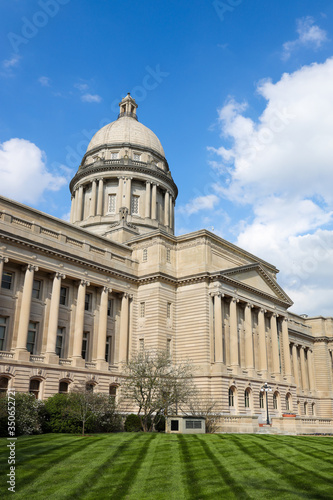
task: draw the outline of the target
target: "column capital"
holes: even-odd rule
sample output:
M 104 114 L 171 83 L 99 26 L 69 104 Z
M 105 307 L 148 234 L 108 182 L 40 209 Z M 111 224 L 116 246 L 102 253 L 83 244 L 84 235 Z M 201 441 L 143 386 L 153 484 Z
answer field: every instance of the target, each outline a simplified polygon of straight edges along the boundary
M 111 288 L 107 286 L 103 286 L 102 288 L 102 292 L 107 293 L 112 293 L 112 288 Z
M 250 308 L 251 309 L 255 306 L 251 303 L 247 302 L 245 305 L 245 308 Z
M 38 266 L 31 264 L 27 264 L 27 265 L 23 267 L 23 270 L 27 271 L 28 269 L 31 273 L 32 271 L 37 272 L 39 270 Z
M 90 286 L 90 282 L 86 280 L 82 279 L 80 281 L 79 279 L 79 283 L 78 281 L 79 285 L 80 285 L 88 287 Z
M 153 183 L 150 181 L 146 181 L 146 185 L 150 185 Z
M 0 262 L 6 263 L 10 262 L 9 261 L 8 257 L 2 256 L 0 256 Z
M 264 313 L 263 314 L 267 313 L 267 310 L 263 308 L 261 308 L 259 309 L 260 313 Z
M 213 292 L 209 292 L 209 295 L 213 297 L 218 296 L 223 298 L 226 295 L 220 291 L 211 291 Z
M 231 297 L 230 300 L 230 302 L 237 303 L 241 302 L 240 301 L 239 299 L 235 297 Z
M 60 279 L 66 279 L 66 275 L 59 272 L 56 272 L 54 275 L 55 278 Z

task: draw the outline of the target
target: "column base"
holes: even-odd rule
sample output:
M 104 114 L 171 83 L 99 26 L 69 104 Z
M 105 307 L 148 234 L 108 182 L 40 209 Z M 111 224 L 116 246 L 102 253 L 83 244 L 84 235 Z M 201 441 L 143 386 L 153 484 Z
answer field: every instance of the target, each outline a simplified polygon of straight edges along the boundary
M 50 364 L 59 365 L 59 356 L 54 353 L 45 353 L 45 358 L 44 362 Z
M 79 357 L 72 357 L 72 365 L 70 365 L 74 367 L 85 368 L 85 360 L 83 358 Z
M 108 371 L 109 363 L 104 360 L 95 360 L 96 365 L 96 369 L 99 370 L 104 371 Z
M 16 349 L 14 354 L 14 358 L 12 359 L 23 361 L 30 361 L 30 352 L 25 349 Z

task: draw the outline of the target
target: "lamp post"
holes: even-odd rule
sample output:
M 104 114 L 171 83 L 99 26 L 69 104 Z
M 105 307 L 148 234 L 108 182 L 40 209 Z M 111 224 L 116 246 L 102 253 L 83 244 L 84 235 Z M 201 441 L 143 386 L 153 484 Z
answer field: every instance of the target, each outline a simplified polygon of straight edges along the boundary
M 268 392 L 271 391 L 272 391 L 272 389 L 268 384 L 266 381 L 262 388 L 261 387 L 261 392 L 265 392 L 266 394 L 266 405 L 267 421 L 267 425 L 269 425 L 269 418 L 268 401 Z

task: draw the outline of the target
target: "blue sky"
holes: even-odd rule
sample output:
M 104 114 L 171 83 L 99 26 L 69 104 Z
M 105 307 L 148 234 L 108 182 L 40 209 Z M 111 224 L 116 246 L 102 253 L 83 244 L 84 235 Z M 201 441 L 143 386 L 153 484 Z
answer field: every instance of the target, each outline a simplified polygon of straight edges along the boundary
M 295 301 L 294 311 L 300 313 L 333 315 L 333 290 L 329 287 L 333 277 L 333 227 L 332 222 L 333 140 L 333 5 L 331 1 L 242 0 L 192 1 L 12 0 L 0 2 L 0 101 L 1 105 L 0 126 L 0 193 L 58 217 L 66 217 L 70 209 L 69 181 L 74 175 L 89 139 L 97 129 L 117 117 L 117 102 L 129 91 L 137 99 L 139 120 L 153 130 L 161 140 L 174 178 L 179 188 L 177 204 L 177 234 L 206 228 L 273 263 L 281 270 L 279 282 Z

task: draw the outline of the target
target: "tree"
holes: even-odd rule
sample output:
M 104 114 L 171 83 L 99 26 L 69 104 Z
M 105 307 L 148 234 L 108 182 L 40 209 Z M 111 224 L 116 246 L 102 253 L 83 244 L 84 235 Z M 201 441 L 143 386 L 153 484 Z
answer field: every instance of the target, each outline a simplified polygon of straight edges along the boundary
M 133 355 L 128 363 L 124 365 L 124 371 L 125 377 L 122 383 L 121 393 L 124 399 L 136 403 L 144 432 L 150 431 L 153 426 L 153 416 L 175 412 L 184 404 L 193 397 L 194 388 L 193 383 L 193 366 L 188 362 L 173 364 L 167 352 L 155 351 L 146 351 Z
M 211 399 L 200 399 L 200 395 L 189 402 L 187 410 L 187 414 L 194 416 L 199 416 L 205 418 L 205 423 L 206 433 L 214 433 L 218 430 L 219 426 L 219 421 L 220 417 L 217 411 L 218 402 Z

